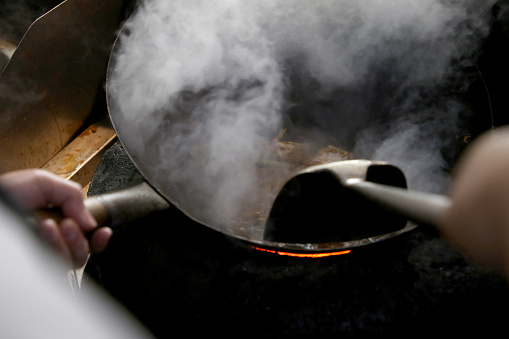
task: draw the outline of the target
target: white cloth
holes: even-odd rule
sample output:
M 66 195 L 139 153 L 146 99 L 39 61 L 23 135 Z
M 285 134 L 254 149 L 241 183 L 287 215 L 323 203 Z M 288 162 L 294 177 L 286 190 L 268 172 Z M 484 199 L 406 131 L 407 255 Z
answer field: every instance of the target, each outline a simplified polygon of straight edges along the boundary
M 106 338 L 147 338 L 151 337 L 139 323 L 107 295 L 96 288 L 79 297 L 73 294 L 66 277 L 66 268 L 57 256 L 44 245 L 27 226 L 22 218 L 5 204 L 0 202 L 0 338 L 5 339 L 36 338 L 71 338 L 75 339 L 82 338 L 93 339 Z

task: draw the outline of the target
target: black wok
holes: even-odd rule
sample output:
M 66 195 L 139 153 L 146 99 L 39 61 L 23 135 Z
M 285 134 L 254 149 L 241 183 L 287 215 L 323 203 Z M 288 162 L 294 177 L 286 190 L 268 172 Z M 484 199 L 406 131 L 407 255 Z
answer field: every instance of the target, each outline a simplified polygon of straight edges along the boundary
M 120 74 L 127 71 L 131 76 L 149 69 L 165 77 L 164 70 L 152 69 L 151 60 L 146 60 L 137 68 L 126 67 L 123 57 L 124 44 L 129 43 L 128 36 L 140 33 L 134 31 L 132 23 L 136 18 L 136 11 L 125 23 L 113 47 L 107 72 L 106 92 L 109 115 L 122 145 L 136 167 L 146 180 L 144 185 L 122 192 L 89 198 L 87 204 L 91 209 L 100 211 L 104 217 L 96 216 L 111 225 L 120 224 L 117 220 L 134 219 L 138 214 L 174 206 L 199 223 L 231 237 L 261 246 L 304 251 L 330 251 L 368 244 L 392 237 L 414 228 L 415 224 L 404 219 L 382 214 L 380 218 L 370 219 L 361 218 L 365 211 L 378 208 L 365 201 L 358 208 L 345 210 L 338 206 L 338 214 L 348 221 L 346 227 L 354 232 L 338 232 L 329 228 L 323 232 L 330 237 L 292 242 L 268 241 L 264 236 L 265 218 L 244 217 L 242 213 L 232 216 L 218 211 L 214 207 L 218 202 L 213 190 L 203 190 L 207 186 L 220 182 L 231 185 L 233 200 L 241 200 L 248 210 L 258 209 L 257 200 L 251 197 L 260 185 L 256 181 L 250 186 L 252 190 L 235 190 L 244 184 L 241 171 L 228 172 L 231 178 L 208 168 L 209 161 L 216 161 L 215 155 L 202 151 L 207 148 L 208 136 L 218 136 L 200 125 L 198 112 L 206 116 L 208 104 L 224 92 L 229 92 L 223 100 L 230 103 L 243 98 L 253 99 L 267 83 L 267 79 L 250 76 L 243 78 L 232 88 L 231 84 L 210 84 L 192 87 L 181 86 L 166 104 L 155 106 L 146 106 L 143 100 L 126 102 L 118 93 L 125 90 L 117 80 Z M 403 173 L 396 167 L 384 162 L 364 162 L 348 177 L 406 188 L 406 179 Z M 349 135 L 373 119 L 369 108 L 384 110 L 382 104 L 377 107 L 376 101 L 369 105 L 366 116 L 360 117 L 356 110 L 345 110 L 343 119 L 354 120 L 358 125 L 342 131 L 338 123 L 315 125 L 308 134 L 317 137 L 320 127 L 324 128 L 323 135 Z M 311 93 L 311 99 L 319 102 L 313 107 L 334 113 L 343 104 L 341 100 L 323 98 L 319 95 L 313 96 L 311 85 L 300 84 L 302 89 Z M 148 96 L 159 95 L 166 90 L 157 82 L 147 84 L 130 83 L 128 94 L 133 97 L 139 96 L 138 90 Z M 243 160 L 234 158 L 218 165 L 222 168 L 232 167 Z M 225 143 L 244 143 L 243 135 L 224 140 Z M 278 190 L 265 200 L 265 209 L 270 209 Z M 321 227 L 319 217 L 315 223 L 312 218 L 306 220 L 310 227 Z M 291 115 L 299 121 L 301 110 L 290 108 Z M 202 134 L 201 140 L 189 142 L 188 135 Z M 388 87 L 377 95 L 381 98 L 395 89 Z M 301 125 L 310 125 L 314 119 L 300 119 Z M 297 98 L 298 103 L 292 107 L 309 107 Z M 350 93 L 348 88 L 332 94 L 339 97 L 344 92 Z M 144 46 L 134 46 L 142 56 Z M 267 134 L 267 142 L 273 135 L 276 130 Z M 290 137 L 298 137 L 303 133 L 295 132 Z M 289 179 L 295 172 L 290 171 L 285 176 Z M 246 153 L 252 146 L 248 142 L 245 147 Z M 320 142 L 331 140 L 320 136 Z M 378 119 L 395 117 L 380 115 Z M 344 147 L 351 146 L 351 142 L 344 142 Z M 273 185 L 283 187 L 284 181 Z M 289 65 L 289 71 L 296 70 Z M 320 148 L 320 144 L 311 146 Z
M 147 181 L 142 185 L 111 194 L 89 197 L 86 203 L 101 224 L 116 225 L 158 209 L 164 209 L 174 205 L 192 219 L 204 225 L 233 238 L 268 247 L 302 251 L 333 251 L 368 244 L 392 237 L 415 227 L 411 222 L 401 221 L 385 223 L 381 221 L 364 228 L 363 232 L 351 232 L 347 235 L 335 236 L 316 243 L 308 242 L 285 242 L 269 241 L 264 239 L 265 219 L 247 219 L 233 222 L 219 215 L 209 207 L 209 198 L 196 186 L 188 188 L 193 185 L 193 181 L 181 181 L 172 179 L 171 172 L 182 169 L 173 166 L 165 167 L 160 165 L 170 150 L 167 149 L 167 136 L 171 131 L 171 124 L 178 118 L 177 124 L 186 123 L 185 110 L 197 100 L 208 93 L 209 89 L 196 93 L 181 92 L 179 100 L 180 106 L 172 108 L 180 111 L 175 115 L 169 114 L 162 109 L 158 112 L 151 112 L 150 119 L 138 119 L 125 112 L 125 107 L 112 92 L 111 82 L 122 69 L 118 68 L 118 60 L 122 47 L 122 37 L 129 36 L 131 17 L 123 27 L 113 47 L 108 67 L 106 87 L 108 109 L 111 120 L 120 141 L 133 163 Z M 359 167 L 355 177 L 365 181 L 369 167 L 393 167 L 387 163 L 375 162 Z M 406 180 L 402 172 L 395 168 L 398 179 L 378 177 L 373 181 L 389 184 L 396 180 L 399 186 L 402 181 L 406 188 Z M 355 212 L 347 211 L 349 222 L 355 223 Z M 191 160 L 182 166 L 185 171 L 186 166 L 198 166 Z M 198 146 L 196 151 L 198 158 L 200 150 Z M 355 224 L 347 227 L 355 230 Z M 288 172 L 288 179 L 294 173 Z M 270 199 L 275 200 L 275 193 Z M 209 175 L 204 171 L 203 176 Z M 257 86 L 249 84 L 245 86 Z

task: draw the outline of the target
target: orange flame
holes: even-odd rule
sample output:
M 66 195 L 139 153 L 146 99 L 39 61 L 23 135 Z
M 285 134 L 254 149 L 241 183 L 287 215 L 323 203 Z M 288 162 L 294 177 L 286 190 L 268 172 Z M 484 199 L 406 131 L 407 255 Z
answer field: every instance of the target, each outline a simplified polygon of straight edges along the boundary
M 272 253 L 284 256 L 298 257 L 313 258 L 318 258 L 332 256 L 342 255 L 347 254 L 351 252 L 351 250 L 347 250 L 335 252 L 317 253 L 297 253 L 285 252 L 273 250 L 252 246 L 252 248 L 256 250 L 265 252 Z

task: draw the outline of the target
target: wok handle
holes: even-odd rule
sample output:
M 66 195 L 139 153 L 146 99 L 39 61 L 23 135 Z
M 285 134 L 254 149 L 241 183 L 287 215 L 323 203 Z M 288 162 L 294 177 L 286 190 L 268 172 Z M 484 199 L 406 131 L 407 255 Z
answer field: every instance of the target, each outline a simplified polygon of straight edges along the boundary
M 92 196 L 88 197 L 85 201 L 85 206 L 96 220 L 99 226 L 108 226 L 114 229 L 123 224 L 127 223 L 145 216 L 152 212 L 164 210 L 170 207 L 170 203 L 168 202 L 146 182 L 141 183 L 141 184 L 115 192 Z M 35 214 L 39 219 L 51 218 L 60 221 L 63 217 L 61 210 L 56 208 L 49 208 L 36 211 Z
M 442 195 L 413 191 L 402 188 L 365 181 L 358 179 L 347 179 L 345 185 L 370 200 L 377 203 L 382 206 L 419 224 L 425 224 L 431 226 L 436 226 L 440 224 L 451 203 L 449 198 Z
M 85 200 L 85 204 L 87 208 L 92 214 L 100 225 L 113 227 L 121 225 L 143 217 L 153 212 L 167 209 L 171 206 L 169 202 L 162 197 L 158 192 L 147 183 L 144 182 L 135 186 L 111 193 L 92 196 Z

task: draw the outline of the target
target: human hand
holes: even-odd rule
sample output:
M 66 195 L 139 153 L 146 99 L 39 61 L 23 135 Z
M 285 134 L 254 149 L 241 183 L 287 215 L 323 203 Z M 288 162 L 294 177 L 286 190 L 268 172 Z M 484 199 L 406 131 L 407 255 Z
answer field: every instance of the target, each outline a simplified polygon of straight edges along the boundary
M 42 237 L 51 245 L 60 252 L 76 267 L 82 267 L 86 262 L 89 254 L 100 252 L 106 248 L 113 231 L 106 227 L 97 228 L 97 224 L 92 215 L 86 210 L 81 192 L 81 188 L 78 183 L 66 180 L 46 171 L 39 169 L 29 169 L 10 172 L 0 175 L 0 184 L 13 198 L 21 207 L 29 211 L 33 211 L 50 206 L 61 208 L 64 218 L 58 222 L 53 219 L 46 219 L 41 221 L 39 231 Z M 89 242 L 86 238 L 84 232 L 93 232 Z
M 504 128 L 482 136 L 475 141 L 468 149 L 458 164 L 450 192 L 452 204 L 443 221 L 441 229 L 445 237 L 462 250 L 474 261 L 480 264 L 500 269 L 509 274 L 509 129 Z

